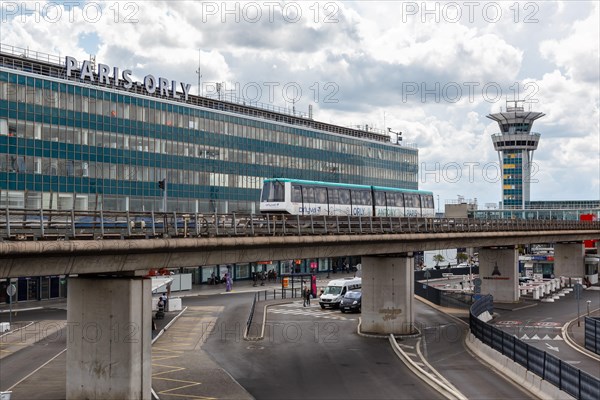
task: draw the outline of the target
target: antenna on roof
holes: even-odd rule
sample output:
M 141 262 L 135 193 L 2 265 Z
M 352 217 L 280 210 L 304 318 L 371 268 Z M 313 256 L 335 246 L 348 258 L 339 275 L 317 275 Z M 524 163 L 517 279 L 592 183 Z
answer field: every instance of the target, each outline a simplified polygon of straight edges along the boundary
M 201 71 L 201 51 L 202 50 L 198 49 L 198 68 L 196 72 L 198 76 L 198 96 L 200 96 L 202 95 L 201 90 L 201 76 L 202 78 Z

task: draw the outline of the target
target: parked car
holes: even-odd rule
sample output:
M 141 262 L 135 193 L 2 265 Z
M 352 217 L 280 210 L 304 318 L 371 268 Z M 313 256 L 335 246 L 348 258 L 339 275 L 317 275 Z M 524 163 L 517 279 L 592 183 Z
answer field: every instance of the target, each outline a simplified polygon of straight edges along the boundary
M 343 314 L 346 311 L 354 311 L 361 312 L 361 305 L 362 291 L 348 291 L 344 296 L 341 301 L 340 305 L 340 309 Z

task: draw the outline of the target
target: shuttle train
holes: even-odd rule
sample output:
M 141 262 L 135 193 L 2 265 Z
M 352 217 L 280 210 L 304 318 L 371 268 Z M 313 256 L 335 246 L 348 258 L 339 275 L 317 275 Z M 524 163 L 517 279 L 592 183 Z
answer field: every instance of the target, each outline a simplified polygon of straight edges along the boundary
M 428 191 L 414 190 L 361 185 L 345 184 L 280 178 L 282 179 L 266 179 L 263 185 L 259 210 L 263 213 L 287 213 L 293 215 L 339 215 L 393 217 L 431 217 L 435 216 L 433 193 Z

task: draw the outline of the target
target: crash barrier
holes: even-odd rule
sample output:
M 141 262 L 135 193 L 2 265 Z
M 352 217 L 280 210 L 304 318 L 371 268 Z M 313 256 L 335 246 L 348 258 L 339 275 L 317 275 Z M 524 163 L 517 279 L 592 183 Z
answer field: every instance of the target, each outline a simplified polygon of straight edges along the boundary
M 415 278 L 414 291 L 415 294 L 433 303 L 444 307 L 463 308 L 468 308 L 473 304 L 472 295 L 469 293 L 463 293 L 440 290 L 432 286 L 429 281 L 444 278 L 444 274 L 448 274 L 449 269 L 442 269 L 438 270 L 414 271 Z M 479 271 L 479 267 L 452 268 L 452 277 L 456 278 L 471 273 L 477 275 Z M 426 278 L 427 274 L 430 277 Z
M 600 354 L 600 318 L 596 317 L 585 317 L 585 348 L 597 354 Z
M 530 345 L 520 340 L 515 336 L 494 327 L 478 318 L 487 311 L 491 315 L 493 311 L 493 300 L 491 295 L 485 295 L 473 304 L 470 310 L 470 329 L 472 334 L 483 343 L 555 386 L 559 389 L 578 399 L 593 400 L 600 398 L 600 380 L 546 352 Z

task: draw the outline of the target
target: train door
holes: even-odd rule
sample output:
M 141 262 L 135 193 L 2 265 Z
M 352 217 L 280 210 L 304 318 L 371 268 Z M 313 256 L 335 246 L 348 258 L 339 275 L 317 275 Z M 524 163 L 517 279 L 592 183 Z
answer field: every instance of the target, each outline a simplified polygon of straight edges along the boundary
M 373 215 L 380 217 L 385 217 L 389 216 L 386 198 L 386 193 L 382 191 L 377 191 L 373 189 L 374 206 Z
M 302 190 L 302 186 L 293 184 L 291 187 L 291 193 L 290 200 L 291 214 L 294 215 L 299 215 L 297 214 L 303 215 L 303 205 Z
M 430 194 L 420 195 L 421 199 L 421 216 L 426 217 L 433 217 L 435 214 L 433 198 L 433 195 Z
M 404 197 L 405 211 L 405 216 L 410 217 L 417 217 L 421 216 L 421 205 L 420 198 L 418 194 L 410 193 L 405 193 Z

